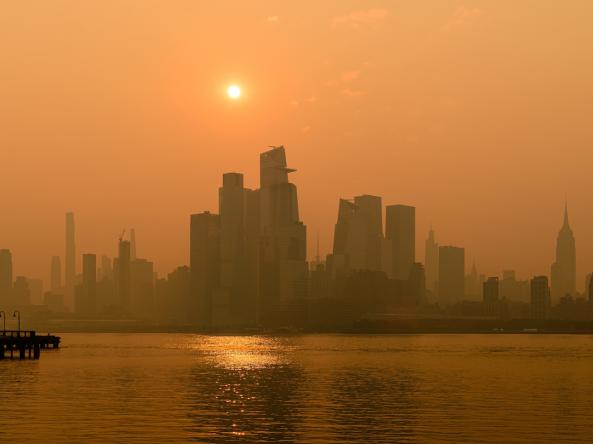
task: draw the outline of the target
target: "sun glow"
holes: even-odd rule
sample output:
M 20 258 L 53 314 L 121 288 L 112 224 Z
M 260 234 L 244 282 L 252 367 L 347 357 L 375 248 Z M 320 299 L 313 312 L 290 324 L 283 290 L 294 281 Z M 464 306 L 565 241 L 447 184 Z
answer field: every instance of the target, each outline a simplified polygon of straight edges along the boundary
M 227 89 L 227 94 L 230 99 L 235 100 L 239 99 L 241 96 L 241 90 L 239 86 L 237 85 L 229 85 Z

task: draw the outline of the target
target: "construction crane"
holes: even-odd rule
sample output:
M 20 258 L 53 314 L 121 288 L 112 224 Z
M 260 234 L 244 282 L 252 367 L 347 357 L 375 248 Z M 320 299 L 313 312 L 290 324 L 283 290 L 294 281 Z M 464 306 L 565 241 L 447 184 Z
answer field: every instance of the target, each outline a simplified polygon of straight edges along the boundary
M 124 228 L 120 236 L 119 235 L 119 239 L 120 243 L 122 241 L 125 234 L 126 229 Z

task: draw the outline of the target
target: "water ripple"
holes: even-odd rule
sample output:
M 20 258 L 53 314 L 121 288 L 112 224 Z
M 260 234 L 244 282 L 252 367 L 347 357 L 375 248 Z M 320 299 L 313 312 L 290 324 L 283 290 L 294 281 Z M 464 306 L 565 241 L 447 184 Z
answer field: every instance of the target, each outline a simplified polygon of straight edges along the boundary
M 136 443 L 157 442 L 311 442 L 378 443 L 411 442 L 489 443 L 500 442 L 587 442 L 593 435 L 593 338 L 589 336 L 549 335 L 389 335 L 367 336 L 334 335 L 280 336 L 204 336 L 185 334 L 63 334 L 64 349 L 44 353 L 40 361 L 0 361 L 2 409 L 0 416 L 0 441 L 10 443 L 45 442 Z

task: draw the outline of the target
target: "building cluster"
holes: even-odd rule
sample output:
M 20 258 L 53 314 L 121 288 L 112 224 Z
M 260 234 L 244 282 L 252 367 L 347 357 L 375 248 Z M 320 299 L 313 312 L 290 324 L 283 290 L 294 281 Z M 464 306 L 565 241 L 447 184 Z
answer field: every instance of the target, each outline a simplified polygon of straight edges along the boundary
M 131 228 L 128 239 L 122 232 L 115 258 L 86 253 L 81 255 L 81 273 L 77 273 L 74 213 L 66 213 L 64 268 L 60 256 L 52 256 L 50 288 L 44 292 L 42 281 L 18 276 L 13 280 L 11 251 L 0 249 L 0 308 L 41 306 L 49 313 L 83 319 L 136 319 L 154 323 L 190 325 L 205 329 L 242 329 L 255 327 L 310 326 L 330 328 L 360 319 L 394 315 L 548 319 L 552 318 L 577 319 L 593 315 L 593 282 L 588 275 L 585 294 L 579 295 L 576 289 L 576 247 L 566 208 L 563 225 L 557 237 L 556 257 L 549 276 L 537 276 L 529 281 L 518 280 L 514 271 L 506 269 L 501 276 L 486 277 L 478 273 L 475 265 L 466 273 L 465 249 L 437 243 L 432 227 L 426 240 L 424 262 L 419 261 L 416 254 L 416 213 L 414 207 L 400 204 L 383 206 L 381 196 L 366 195 L 339 200 L 332 250 L 323 261 L 318 250 L 314 261 L 307 262 L 307 229 L 300 219 L 296 185 L 290 182 L 285 149 L 280 145 L 260 154 L 260 185 L 258 189 L 245 188 L 243 174 L 233 172 L 224 174 L 220 188 L 218 213 L 203 212 L 191 215 L 189 223 L 190 251 L 189 266 L 180 266 L 164 277 L 158 277 L 151 261 L 137 257 L 135 231 Z
M 483 284 L 483 308 L 486 314 L 493 316 L 503 317 L 512 315 L 510 308 L 511 302 L 528 302 L 528 312 L 523 313 L 531 318 L 543 320 L 552 318 L 563 319 L 591 319 L 593 304 L 593 284 L 590 273 L 585 282 L 585 294 L 579 295 L 576 288 L 576 244 L 574 235 L 569 223 L 568 210 L 565 206 L 563 224 L 557 237 L 555 261 L 551 266 L 550 281 L 547 276 L 535 276 L 529 281 L 517 281 L 513 271 L 504 271 L 502 281 L 497 277 L 490 277 Z

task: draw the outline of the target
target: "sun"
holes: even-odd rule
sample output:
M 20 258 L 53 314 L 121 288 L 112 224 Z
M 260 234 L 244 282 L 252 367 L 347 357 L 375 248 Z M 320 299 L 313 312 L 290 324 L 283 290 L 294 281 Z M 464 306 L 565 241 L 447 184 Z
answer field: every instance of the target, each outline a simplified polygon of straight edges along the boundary
M 227 94 L 230 99 L 235 100 L 239 99 L 241 96 L 241 88 L 237 85 L 232 85 L 228 86 L 227 90 Z

